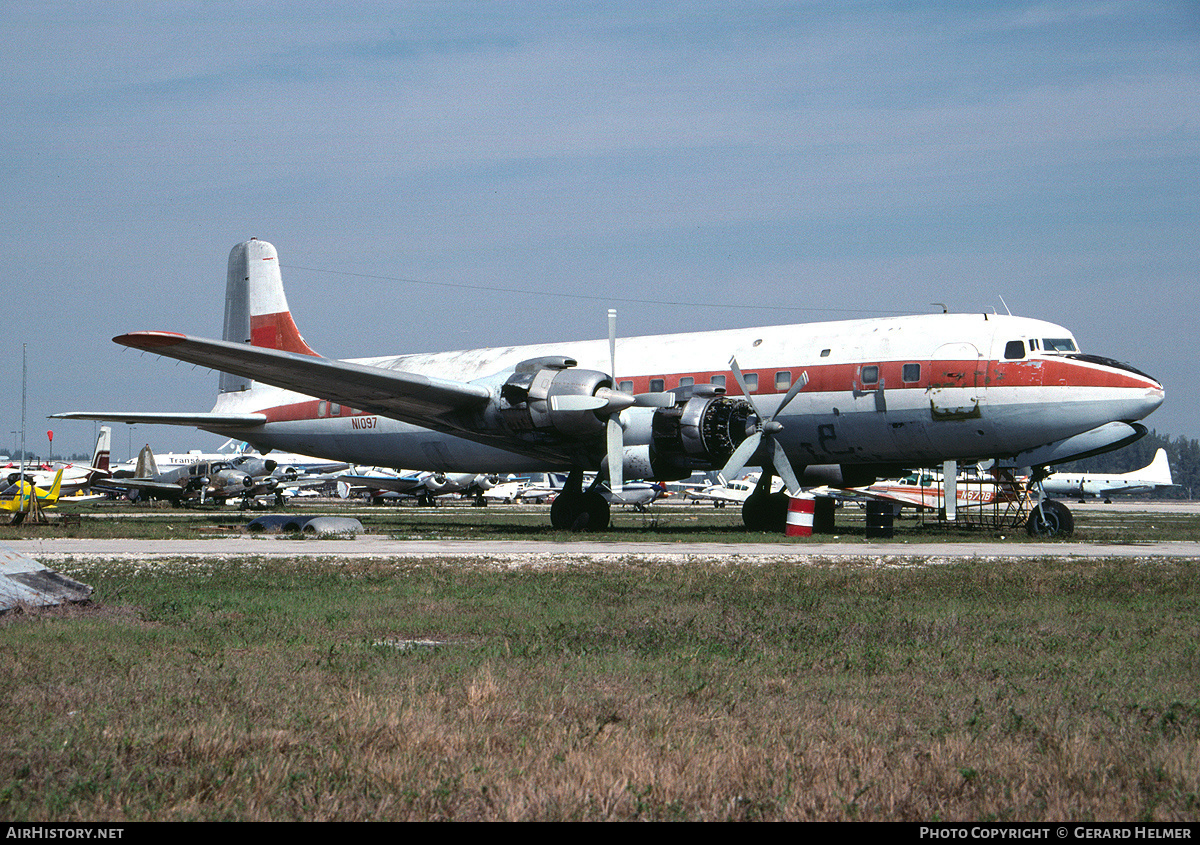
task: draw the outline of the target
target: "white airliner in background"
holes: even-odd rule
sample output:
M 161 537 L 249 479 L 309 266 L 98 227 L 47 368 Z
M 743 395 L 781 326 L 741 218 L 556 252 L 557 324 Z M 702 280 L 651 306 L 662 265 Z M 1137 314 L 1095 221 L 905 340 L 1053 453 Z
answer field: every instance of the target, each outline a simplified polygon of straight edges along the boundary
M 1044 492 L 1049 495 L 1105 498 L 1107 502 L 1112 495 L 1151 492 L 1161 486 L 1174 486 L 1166 449 L 1159 448 L 1151 463 L 1146 467 L 1123 474 L 1083 473 L 1054 473 L 1043 482 Z
M 1139 422 L 1164 401 L 1162 384 L 1127 365 L 1081 352 L 1068 329 L 1044 321 L 997 314 L 935 314 L 725 330 L 617 339 L 611 311 L 608 339 L 343 360 L 321 358 L 301 337 L 287 305 L 274 246 L 254 239 L 234 247 L 229 257 L 223 341 L 163 331 L 134 332 L 113 339 L 118 343 L 222 371 L 219 394 L 211 413 L 71 412 L 55 417 L 191 425 L 248 441 L 264 453 L 276 448 L 360 464 L 451 472 L 496 473 L 569 470 L 567 486 L 555 500 L 550 519 L 559 528 L 607 527 L 610 507 L 596 485 L 583 490 L 583 472 L 596 469 L 619 497 L 624 478 L 670 481 L 715 468 L 734 478 L 746 464 L 763 467 L 762 495 L 749 497 L 742 513 L 752 528 L 782 520 L 786 507 L 766 493 L 775 474 L 795 493 L 803 479 L 853 487 L 918 466 L 996 458 L 1017 466 L 1041 467 L 1121 447 L 1147 431 Z

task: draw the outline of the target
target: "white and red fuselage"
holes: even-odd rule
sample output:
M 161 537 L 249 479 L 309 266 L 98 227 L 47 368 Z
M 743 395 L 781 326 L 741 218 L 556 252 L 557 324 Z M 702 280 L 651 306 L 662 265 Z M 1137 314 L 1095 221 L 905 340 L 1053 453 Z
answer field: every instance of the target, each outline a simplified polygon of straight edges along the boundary
M 752 465 L 789 462 L 798 467 L 916 467 L 1000 457 L 1021 466 L 1041 466 L 1116 447 L 1146 432 L 1139 424 L 1165 398 L 1162 384 L 1124 364 L 1080 353 L 1071 332 L 1050 322 L 997 314 L 933 314 L 624 338 L 614 343 L 604 339 L 336 361 L 322 358 L 301 339 L 284 295 L 276 250 L 267 242 L 252 240 L 234 247 L 229 262 L 223 341 L 163 332 L 138 332 L 116 338 L 116 342 L 221 370 L 221 393 L 208 414 L 77 412 L 58 417 L 187 424 L 246 440 L 262 451 L 284 450 L 360 464 L 446 472 L 496 473 L 597 468 L 615 448 L 622 451 L 625 478 L 678 479 L 697 469 L 721 469 L 740 443 L 756 449 Z M 749 403 L 734 375 L 733 359 L 745 377 Z
M 941 314 L 628 338 L 617 341 L 618 385 L 635 394 L 681 387 L 721 382 L 730 396 L 740 395 L 728 363 L 734 355 L 747 379 L 758 384 L 753 398 L 765 413 L 773 412 L 794 380 L 807 373 L 808 383 L 779 419 L 784 428 L 777 436 L 795 464 L 876 464 L 935 465 L 943 461 L 1018 455 L 1114 423 L 1142 420 L 1163 401 L 1163 387 L 1150 377 L 1117 365 L 1044 351 L 1046 340 L 1075 345 L 1065 328 L 1038 320 L 1003 315 Z M 249 390 L 221 393 L 215 412 L 263 412 L 267 423 L 237 432 L 261 450 L 284 449 L 369 464 L 480 472 L 534 471 L 546 468 L 546 461 L 258 383 Z M 608 341 L 600 340 L 358 359 L 352 363 L 466 382 L 493 379 L 525 360 L 554 355 L 574 357 L 580 368 L 608 370 Z M 1019 340 L 1022 358 L 1006 357 L 1006 350 L 1016 353 Z

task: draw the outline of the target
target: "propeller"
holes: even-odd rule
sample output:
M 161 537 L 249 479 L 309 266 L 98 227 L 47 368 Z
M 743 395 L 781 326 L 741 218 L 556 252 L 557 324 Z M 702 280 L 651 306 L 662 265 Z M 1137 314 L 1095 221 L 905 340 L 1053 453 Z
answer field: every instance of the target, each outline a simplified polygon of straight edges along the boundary
M 591 395 L 561 395 L 550 397 L 550 408 L 556 411 L 592 411 L 606 417 L 606 462 L 608 466 L 609 486 L 614 495 L 620 498 L 624 486 L 623 473 L 624 454 L 623 429 L 619 417 L 622 411 L 631 407 L 673 407 L 677 401 L 675 394 L 670 392 L 654 392 L 638 394 L 631 394 L 618 389 L 603 387 Z M 616 380 L 616 309 L 608 309 L 608 331 L 611 377 Z
M 624 460 L 623 429 L 619 420 L 620 410 L 609 414 L 606 426 L 606 454 L 609 476 L 609 486 L 614 496 L 621 498 L 623 491 L 623 468 Z M 610 372 L 615 382 L 616 376 L 616 309 L 608 309 L 608 332 L 610 356 Z
M 606 428 L 606 455 L 608 464 L 610 489 L 616 497 L 621 498 L 624 484 L 623 473 L 624 456 L 623 427 L 619 418 L 622 408 L 609 413 Z M 665 408 L 674 406 L 678 398 L 672 392 L 654 392 L 630 395 L 620 391 L 614 392 L 621 397 L 622 402 L 632 398 L 632 406 Z M 608 330 L 610 357 L 610 372 L 615 382 L 616 376 L 616 348 L 617 330 L 615 309 L 608 309 Z M 597 394 L 604 393 L 603 388 Z
M 736 357 L 731 357 L 730 364 L 735 380 L 758 420 L 755 431 L 746 437 L 735 450 L 721 472 L 722 478 L 732 478 L 740 471 L 761 446 L 764 437 L 769 438 L 772 449 L 771 461 L 777 473 L 783 480 L 790 494 L 794 495 L 800 490 L 800 485 L 783 448 L 775 436 L 783 429 L 783 425 L 775 420 L 783 410 L 807 384 L 809 380 L 807 372 L 802 372 L 800 378 L 793 383 L 776 410 L 769 418 L 765 418 L 747 387 L 744 377 L 736 361 Z

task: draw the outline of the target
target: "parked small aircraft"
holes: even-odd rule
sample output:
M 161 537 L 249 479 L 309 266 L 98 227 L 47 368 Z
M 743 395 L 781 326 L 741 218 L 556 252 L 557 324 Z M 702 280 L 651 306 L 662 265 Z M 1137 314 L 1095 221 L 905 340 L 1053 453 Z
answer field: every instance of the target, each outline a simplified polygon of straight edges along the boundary
M 495 483 L 495 476 L 472 473 L 410 472 L 380 468 L 373 468 L 369 470 L 343 473 L 336 476 L 339 497 L 347 498 L 357 493 L 367 493 L 375 502 L 387 498 L 384 494 L 390 493 L 400 497 L 407 496 L 417 498 L 423 505 L 434 505 L 438 496 L 458 493 L 465 496 L 478 498 Z
M 60 491 L 63 496 L 71 495 L 89 487 L 93 480 L 110 476 L 111 427 L 101 426 L 99 430 L 90 466 L 77 466 L 73 464 L 64 464 L 60 466 L 61 478 Z M 25 479 L 37 487 L 48 488 L 53 484 L 56 472 L 53 468 L 32 467 L 26 466 L 24 472 Z M 5 478 L 9 485 L 17 484 L 21 477 L 21 468 L 11 465 L 4 467 L 6 473 Z
M 264 461 L 272 459 L 280 470 L 298 475 L 339 472 L 349 468 L 349 463 L 342 461 L 336 461 L 293 453 L 271 452 L 269 456 L 255 452 L 247 443 L 231 439 L 226 440 L 215 452 L 204 452 L 199 449 L 177 452 L 155 453 L 155 461 L 160 473 L 204 461 L 213 462 L 230 461 L 241 456 L 255 457 Z M 128 476 L 136 472 L 137 457 L 114 466 L 114 474 Z
M 619 495 L 605 487 L 600 488 L 602 493 L 610 505 L 622 505 L 632 507 L 635 511 L 642 513 L 646 512 L 648 506 L 659 499 L 670 495 L 663 482 L 633 481 L 626 481 L 623 486 Z
M 998 314 L 931 314 L 617 339 L 614 312 L 609 313 L 609 339 L 338 361 L 321 357 L 301 337 L 284 296 L 277 251 L 271 244 L 254 239 L 234 247 L 229 258 L 223 341 L 163 331 L 133 332 L 113 339 L 123 345 L 222 371 L 218 400 L 210 413 L 87 411 L 53 415 L 62 418 L 192 425 L 248 441 L 261 451 L 283 449 L 370 465 L 420 467 L 431 471 L 512 472 L 570 470 L 565 489 L 555 500 L 550 519 L 556 527 L 601 529 L 609 523 L 609 505 L 597 487 L 583 488 L 584 471 L 597 471 L 618 494 L 625 478 L 672 480 L 713 468 L 732 478 L 747 464 L 765 468 L 759 486 L 742 507 L 747 525 L 781 529 L 787 511 L 767 493 L 776 475 L 795 493 L 804 479 L 848 488 L 895 475 L 908 467 L 992 458 L 1037 469 L 1124 446 L 1147 433 L 1142 420 L 1164 401 L 1162 384 L 1126 364 L 1083 353 L 1067 328 L 1043 321 Z
M 59 501 L 61 481 L 64 470 L 60 468 L 55 474 L 48 489 L 42 489 L 28 481 L 18 481 L 0 493 L 0 510 L 15 512 L 30 511 L 35 500 L 39 508 L 53 507 Z
M 1087 473 L 1056 473 L 1044 480 L 1043 487 L 1047 495 L 1105 498 L 1106 502 L 1111 503 L 1111 496 L 1115 494 L 1128 494 L 1154 491 L 1157 487 L 1174 486 L 1166 449 L 1159 448 L 1149 465 L 1141 469 L 1121 474 Z
M 870 485 L 843 490 L 820 488 L 815 491 L 818 495 L 829 495 L 839 499 L 860 502 L 871 500 L 889 502 L 895 505 L 898 510 L 904 507 L 931 511 L 944 510 L 946 505 L 946 481 L 942 472 L 922 468 L 898 479 L 878 481 Z M 955 509 L 982 507 L 1024 501 L 1028 496 L 1028 487 L 1025 481 L 1004 480 L 998 481 L 992 475 L 969 472 L 957 475 L 954 487 Z
M 508 478 L 499 481 L 482 494 L 485 502 L 499 502 L 511 504 L 521 500 L 524 491 L 528 488 L 532 481 L 530 477 L 513 478 L 510 474 Z
M 753 494 L 761 477 L 761 472 L 751 472 L 739 479 L 727 482 L 722 481 L 699 488 L 685 491 L 685 498 L 694 500 L 711 502 L 717 508 L 723 508 L 730 504 L 743 505 L 749 496 Z M 772 493 L 779 493 L 783 488 L 783 480 L 775 477 L 772 481 Z
M 565 483 L 565 475 L 550 473 L 534 473 L 526 477 L 499 482 L 483 494 L 485 501 L 510 502 L 541 503 L 555 496 L 563 490 Z
M 135 477 L 107 479 L 93 484 L 96 488 L 124 493 L 132 498 L 165 499 L 177 504 L 188 501 L 224 503 L 227 499 L 238 498 L 248 507 L 255 498 L 275 494 L 277 504 L 283 505 L 282 491 L 289 485 L 298 483 L 295 475 L 276 474 L 277 468 L 274 461 L 245 456 L 240 456 L 227 461 L 202 461 L 160 472 L 151 449 L 148 445 L 141 450 Z

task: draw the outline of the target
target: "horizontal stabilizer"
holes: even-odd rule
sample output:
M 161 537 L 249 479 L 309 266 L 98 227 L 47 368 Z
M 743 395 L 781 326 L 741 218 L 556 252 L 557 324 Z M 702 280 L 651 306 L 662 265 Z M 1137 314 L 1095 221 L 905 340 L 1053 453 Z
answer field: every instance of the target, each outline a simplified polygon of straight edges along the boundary
M 156 424 L 193 426 L 207 429 L 225 426 L 237 428 L 265 424 L 266 414 L 256 413 L 243 414 L 223 413 L 120 412 L 88 411 L 52 414 L 50 418 L 120 422 L 131 424 Z

